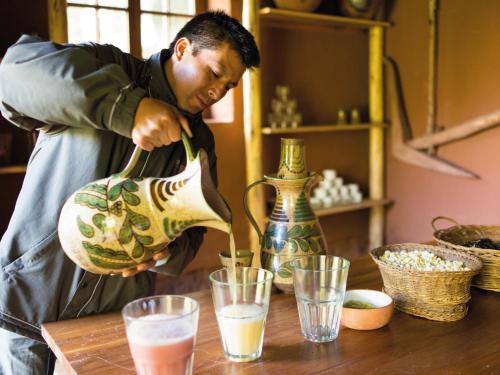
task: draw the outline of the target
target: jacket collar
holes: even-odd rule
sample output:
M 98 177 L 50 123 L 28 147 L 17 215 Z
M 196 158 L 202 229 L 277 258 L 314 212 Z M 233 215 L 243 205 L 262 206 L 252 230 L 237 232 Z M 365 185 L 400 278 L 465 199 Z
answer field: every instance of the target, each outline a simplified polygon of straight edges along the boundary
M 151 72 L 151 78 L 149 84 L 149 95 L 154 98 L 164 101 L 174 106 L 191 122 L 197 121 L 201 120 L 201 111 L 195 115 L 178 108 L 177 99 L 165 75 L 163 67 L 166 61 L 171 57 L 171 53 L 167 48 L 149 57 L 149 61 Z

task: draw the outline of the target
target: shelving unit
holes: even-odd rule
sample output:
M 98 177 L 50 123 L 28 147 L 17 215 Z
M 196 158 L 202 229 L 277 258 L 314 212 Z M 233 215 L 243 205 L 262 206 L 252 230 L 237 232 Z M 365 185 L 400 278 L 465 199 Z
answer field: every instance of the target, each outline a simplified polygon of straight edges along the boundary
M 312 133 L 323 133 L 327 132 L 348 131 L 365 130 L 369 130 L 373 127 L 386 127 L 386 124 L 352 124 L 350 125 L 303 125 L 297 128 L 275 128 L 265 127 L 261 128 L 261 132 L 265 135 L 282 134 L 289 134 Z
M 365 30 L 368 34 L 368 123 L 350 125 L 305 125 L 295 129 L 274 129 L 263 127 L 261 73 L 259 69 L 253 70 L 244 76 L 244 125 L 246 156 L 247 185 L 263 177 L 263 159 L 262 152 L 263 136 L 284 134 L 327 133 L 358 131 L 368 131 L 369 154 L 368 155 L 369 175 L 368 179 L 369 195 L 363 202 L 353 205 L 344 205 L 315 211 L 319 217 L 364 209 L 370 209 L 368 235 L 370 249 L 382 245 L 384 229 L 384 207 L 389 201 L 384 198 L 384 139 L 383 88 L 383 46 L 384 28 L 391 25 L 386 22 L 310 13 L 306 13 L 270 8 L 259 9 L 259 1 L 243 0 L 243 21 L 245 25 L 255 37 L 260 47 L 261 26 L 287 30 L 306 29 L 320 33 L 324 30 L 345 29 Z M 264 224 L 266 218 L 265 205 L 266 198 L 262 189 L 256 188 L 249 194 L 248 203 L 250 209 L 259 224 Z M 259 239 L 251 229 L 250 248 L 259 249 Z M 266 52 L 261 50 L 261 55 Z
M 21 174 L 26 172 L 26 165 L 10 165 L 12 166 L 8 166 L 0 167 L 0 175 L 9 174 Z

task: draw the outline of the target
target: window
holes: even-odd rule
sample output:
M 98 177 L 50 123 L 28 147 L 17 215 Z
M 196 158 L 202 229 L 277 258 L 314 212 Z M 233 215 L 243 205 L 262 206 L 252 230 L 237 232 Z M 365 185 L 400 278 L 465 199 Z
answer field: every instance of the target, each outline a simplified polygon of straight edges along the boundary
M 177 33 L 196 12 L 197 0 L 68 0 L 66 4 L 67 30 L 67 41 L 73 43 L 77 43 L 90 40 L 99 43 L 107 43 L 112 44 L 127 52 L 146 58 L 162 49 L 167 48 Z

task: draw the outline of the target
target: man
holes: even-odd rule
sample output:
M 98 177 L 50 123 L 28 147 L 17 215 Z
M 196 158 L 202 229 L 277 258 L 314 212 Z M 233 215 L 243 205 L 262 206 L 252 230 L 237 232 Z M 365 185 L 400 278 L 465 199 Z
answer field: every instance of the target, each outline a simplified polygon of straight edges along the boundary
M 236 86 L 245 70 L 259 65 L 259 53 L 252 35 L 234 19 L 221 12 L 208 12 L 192 18 L 178 34 L 169 47 L 145 61 L 139 60 L 110 45 L 85 44 L 77 45 L 60 45 L 25 35 L 8 50 L 0 66 L 0 107 L 3 116 L 18 126 L 27 130 L 40 129 L 38 141 L 30 158 L 26 175 L 10 224 L 0 243 L 0 366 L 0 374 L 49 374 L 54 360 L 40 335 L 40 323 L 68 319 L 119 309 L 128 302 L 151 293 L 151 272 L 141 272 L 155 264 L 149 263 L 138 265 L 137 269 L 125 272 L 121 277 L 89 274 L 74 264 L 63 253 L 57 235 L 58 216 L 63 203 L 76 190 L 88 183 L 122 170 L 136 145 L 150 152 L 143 170 L 144 176 L 171 176 L 182 170 L 185 157 L 180 137 L 181 127 L 190 135 L 195 149 L 204 148 L 208 153 L 212 175 L 216 181 L 216 163 L 213 135 L 201 118 L 202 111 L 222 98 L 228 91 Z M 201 228 L 189 229 L 154 260 L 170 255 L 166 263 L 154 270 L 176 275 L 192 260 L 200 246 L 205 230 Z

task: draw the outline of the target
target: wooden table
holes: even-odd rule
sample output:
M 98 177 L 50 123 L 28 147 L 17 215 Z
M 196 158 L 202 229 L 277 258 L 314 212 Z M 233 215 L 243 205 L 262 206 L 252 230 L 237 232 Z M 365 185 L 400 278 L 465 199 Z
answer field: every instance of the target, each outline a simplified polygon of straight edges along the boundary
M 243 363 L 233 363 L 224 358 L 220 342 L 215 315 L 209 290 L 190 294 L 201 304 L 199 328 L 195 352 L 194 374 L 301 374 L 460 374 L 500 374 L 500 294 L 473 289 L 469 315 L 461 321 L 450 323 L 435 322 L 415 317 L 396 311 L 389 325 L 381 329 L 372 331 L 361 331 L 341 329 L 338 339 L 332 343 L 317 344 L 306 341 L 301 337 L 298 314 L 294 296 L 279 294 L 272 295 L 265 334 L 263 356 L 255 362 Z M 68 374 L 133 374 L 134 370 L 125 335 L 123 323 L 119 312 L 96 316 L 45 324 L 42 328 L 42 334 Z M 353 260 L 349 274 L 348 288 L 363 288 L 380 289 L 382 285 L 378 269 L 369 257 Z

